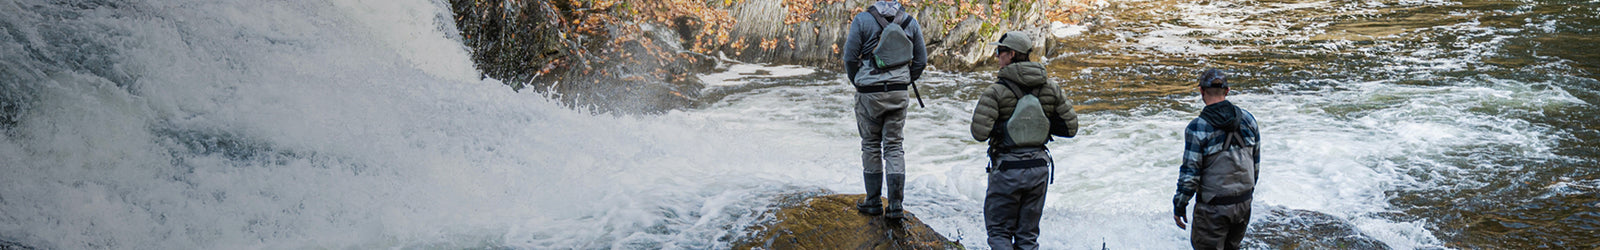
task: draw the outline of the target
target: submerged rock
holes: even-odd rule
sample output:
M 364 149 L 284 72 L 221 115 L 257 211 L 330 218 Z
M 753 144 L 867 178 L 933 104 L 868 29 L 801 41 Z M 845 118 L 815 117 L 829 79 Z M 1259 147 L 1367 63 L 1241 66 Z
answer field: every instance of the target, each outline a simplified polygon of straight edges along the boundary
M 24 245 L 14 242 L 4 240 L 0 240 L 0 250 L 31 250 L 35 248 Z
M 779 199 L 780 208 L 773 212 L 771 221 L 747 228 L 753 236 L 733 243 L 734 249 L 964 249 L 959 243 L 951 241 L 936 232 L 907 211 L 907 218 L 900 222 L 886 221 L 883 217 L 859 214 L 854 207 L 855 201 L 862 199 L 864 194 L 847 195 L 843 194 L 822 195 L 798 194 Z
M 1350 221 L 1320 212 L 1274 207 L 1269 209 L 1255 211 L 1246 239 L 1246 244 L 1275 249 L 1391 249 L 1388 245 L 1360 232 Z

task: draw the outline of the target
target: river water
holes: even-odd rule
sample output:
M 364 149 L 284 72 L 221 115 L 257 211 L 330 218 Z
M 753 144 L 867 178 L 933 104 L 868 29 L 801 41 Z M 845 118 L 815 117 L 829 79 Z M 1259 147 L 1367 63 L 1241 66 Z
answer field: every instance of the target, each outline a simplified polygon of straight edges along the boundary
M 851 89 L 832 69 L 726 62 L 705 76 L 704 106 L 649 116 L 599 114 L 563 106 L 541 94 L 511 92 L 495 79 L 480 80 L 459 41 L 445 3 L 425 1 L 231 2 L 183 1 L 0 1 L 0 130 L 0 243 L 56 249 L 547 248 L 695 249 L 724 248 L 766 219 L 773 197 L 801 191 L 860 192 L 858 145 L 851 112 Z M 1053 76 L 1077 102 L 1083 127 L 1079 137 L 1051 143 L 1058 166 L 1045 214 L 1043 244 L 1050 249 L 1184 249 L 1188 233 L 1171 225 L 1170 208 L 1183 127 L 1201 109 L 1191 81 L 1203 67 L 1228 68 L 1239 91 L 1229 98 L 1258 116 L 1263 135 L 1262 179 L 1255 205 L 1259 211 L 1296 209 L 1324 213 L 1393 248 L 1593 248 L 1600 223 L 1600 152 L 1596 151 L 1600 56 L 1595 50 L 1600 1 L 1463 2 L 1459 1 L 1275 2 L 1114 1 L 1086 32 L 1069 38 L 1068 52 L 1046 56 Z M 967 128 L 977 91 L 994 79 L 989 73 L 932 72 L 921 85 L 927 107 L 911 108 L 907 125 L 908 210 L 948 237 L 981 250 L 982 143 L 971 141 Z M 1251 240 L 1254 248 L 1282 247 Z M 1285 218 L 1262 217 L 1260 226 Z
M 1206 67 L 1229 69 L 1236 91 L 1229 99 L 1256 114 L 1264 132 L 1262 187 L 1258 188 L 1256 207 L 1302 209 L 1330 214 L 1354 224 L 1360 232 L 1396 248 L 1584 248 L 1599 245 L 1600 207 L 1596 118 L 1600 96 L 1600 52 L 1592 47 L 1600 38 L 1600 1 L 1351 1 L 1112 1 L 1084 33 L 1067 38 L 1064 53 L 1047 55 L 1052 75 L 1078 105 L 1084 128 L 1078 138 L 1059 140 L 1051 144 L 1060 168 L 1048 199 L 1044 233 L 1047 247 L 1092 249 L 1102 242 L 1114 249 L 1182 248 L 1183 235 L 1166 217 L 1181 149 L 1181 129 L 1202 108 L 1192 80 Z M 974 214 L 983 186 L 981 145 L 969 139 L 966 128 L 977 92 L 994 79 L 989 73 L 937 74 L 922 83 L 929 107 L 912 109 L 907 145 L 915 196 L 934 196 L 912 206 L 938 212 L 931 224 L 947 234 L 962 232 L 977 242 L 983 229 Z M 792 122 L 821 134 L 850 140 L 848 87 L 829 73 L 812 78 L 753 80 L 750 87 L 729 88 L 734 94 L 701 112 L 730 114 L 729 120 Z M 954 194 L 954 204 L 940 198 Z

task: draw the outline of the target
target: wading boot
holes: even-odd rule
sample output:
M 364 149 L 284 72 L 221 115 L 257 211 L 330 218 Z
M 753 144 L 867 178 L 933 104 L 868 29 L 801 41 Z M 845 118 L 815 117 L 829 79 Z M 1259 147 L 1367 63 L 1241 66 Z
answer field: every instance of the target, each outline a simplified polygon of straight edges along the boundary
M 888 185 L 888 202 L 885 215 L 888 219 L 897 220 L 904 218 L 904 216 L 902 204 L 905 178 L 905 174 L 889 174 L 887 179 Z
M 864 173 L 864 181 L 866 196 L 864 199 L 856 204 L 859 213 L 875 216 L 879 215 L 883 213 L 883 205 L 881 201 L 881 195 L 884 179 L 882 173 L 872 174 L 874 173 Z

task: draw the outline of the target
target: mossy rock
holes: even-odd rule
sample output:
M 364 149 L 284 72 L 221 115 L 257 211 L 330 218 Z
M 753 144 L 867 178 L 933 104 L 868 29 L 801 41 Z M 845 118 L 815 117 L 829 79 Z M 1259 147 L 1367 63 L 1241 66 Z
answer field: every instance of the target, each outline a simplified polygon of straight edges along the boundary
M 940 235 L 907 211 L 907 218 L 898 222 L 887 221 L 883 216 L 871 216 L 858 213 L 855 209 L 854 202 L 864 198 L 865 194 L 834 194 L 784 201 L 780 199 L 781 208 L 776 211 L 773 221 L 748 228 L 749 231 L 755 232 L 754 236 L 734 243 L 734 249 L 964 249 L 961 245 Z

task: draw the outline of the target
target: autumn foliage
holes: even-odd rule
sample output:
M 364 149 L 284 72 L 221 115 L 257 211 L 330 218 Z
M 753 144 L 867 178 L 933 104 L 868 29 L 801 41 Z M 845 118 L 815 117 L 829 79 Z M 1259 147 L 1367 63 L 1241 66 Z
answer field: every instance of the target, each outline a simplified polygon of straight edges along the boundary
M 694 99 L 698 85 L 684 84 L 698 69 L 711 62 L 700 55 L 715 48 L 709 45 L 684 48 L 698 53 L 679 52 L 680 38 L 660 35 L 681 27 L 695 27 L 693 40 L 703 44 L 714 44 L 720 35 L 724 41 L 733 21 L 727 14 L 703 3 L 677 0 L 451 0 L 463 41 L 472 49 L 474 61 L 485 77 L 498 79 L 515 89 L 527 89 L 554 94 L 568 104 L 595 107 L 605 111 L 656 112 L 688 104 Z
M 752 39 L 751 34 L 733 34 L 739 18 L 766 18 L 762 17 L 734 17 L 728 10 L 770 4 L 774 1 L 783 8 L 782 25 L 803 28 L 799 32 L 809 31 L 814 38 L 823 31 L 817 28 L 836 24 L 818 19 L 823 9 L 838 10 L 841 3 L 847 12 L 862 12 L 869 0 L 450 0 L 463 41 L 472 50 L 474 61 L 485 76 L 501 80 L 514 89 L 531 88 L 594 98 L 624 98 L 637 90 L 665 93 L 677 103 L 692 102 L 699 87 L 692 77 L 714 65 L 716 52 L 726 52 L 737 57 L 746 51 L 760 51 L 765 54 L 797 48 L 796 37 L 791 34 L 764 34 Z M 984 25 L 980 35 L 1017 24 L 1021 13 L 1042 14 L 1045 20 L 1076 23 L 1090 0 L 899 0 L 913 12 L 931 15 L 924 23 L 946 31 L 965 20 L 980 19 Z M 825 42 L 817 44 L 835 53 L 820 58 L 836 58 L 840 45 Z M 742 5 L 750 1 L 764 1 L 757 5 Z M 610 102 L 615 100 L 596 99 L 592 102 Z M 583 105 L 583 100 L 569 100 Z

